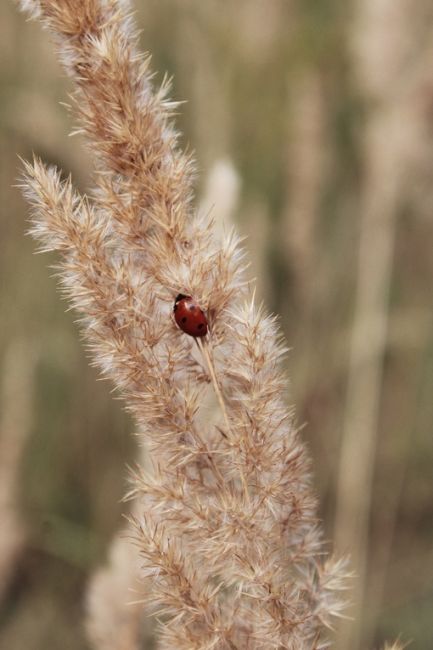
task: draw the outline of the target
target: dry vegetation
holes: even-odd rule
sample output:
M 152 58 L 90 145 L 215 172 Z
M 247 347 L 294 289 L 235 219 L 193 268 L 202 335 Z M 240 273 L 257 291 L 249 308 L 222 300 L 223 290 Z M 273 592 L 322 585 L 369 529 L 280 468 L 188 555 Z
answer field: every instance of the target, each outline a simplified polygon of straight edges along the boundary
M 152 646 L 151 633 L 137 606 L 124 608 L 125 594 L 138 588 L 137 599 L 159 607 L 169 618 L 159 641 L 161 647 L 320 647 L 320 629 L 338 609 L 333 600 L 335 567 L 319 559 L 322 549 L 306 458 L 292 414 L 285 404 L 287 388 L 278 366 L 282 350 L 274 322 L 244 298 L 252 288 L 245 285 L 242 254 L 233 235 L 217 238 L 206 206 L 196 214 L 191 202 L 194 178 L 191 160 L 181 153 L 170 120 L 175 107 L 151 80 L 149 60 L 138 55 L 125 3 L 77 2 L 23 2 L 44 21 L 54 38 L 64 67 L 76 83 L 75 104 L 97 168 L 89 199 L 82 198 L 55 170 L 37 161 L 27 169 L 27 192 L 35 208 L 33 230 L 45 250 L 60 250 L 62 287 L 78 311 L 95 362 L 126 399 L 151 458 L 132 471 L 135 538 L 141 553 L 141 587 L 137 587 L 137 559 L 128 539 L 114 541 L 108 569 L 96 575 L 87 597 L 89 637 L 96 648 L 133 649 Z M 431 270 L 427 233 L 431 233 L 428 197 L 431 132 L 428 67 L 432 52 L 427 7 L 420 4 L 411 23 L 403 0 L 393 5 L 361 3 L 353 16 L 330 27 L 327 16 L 280 3 L 238 2 L 221 17 L 216 4 L 146 3 L 142 10 L 146 46 L 169 57 L 151 67 L 175 70 L 182 96 L 195 99 L 184 111 L 183 125 L 206 168 L 219 156 L 230 154 L 242 171 L 241 227 L 249 233 L 255 273 L 272 272 L 258 281 L 268 306 L 283 314 L 283 326 L 294 349 L 291 364 L 300 422 L 307 420 L 327 529 L 331 529 L 335 487 L 338 491 L 335 524 L 340 551 L 352 550 L 359 576 L 355 620 L 341 636 L 341 648 L 378 647 L 384 635 L 380 607 L 407 608 L 408 621 L 387 622 L 388 634 L 427 643 L 432 631 L 409 607 L 413 595 L 429 606 L 429 532 L 412 532 L 418 551 L 407 556 L 411 525 L 425 521 L 427 480 L 409 497 L 405 482 L 428 456 L 428 372 L 431 314 L 422 280 Z M 114 431 L 103 388 L 92 398 L 94 376 L 86 375 L 74 404 L 65 399 L 71 366 L 83 375 L 83 361 L 75 362 L 72 331 L 44 345 L 42 329 L 39 339 L 51 355 L 38 370 L 47 414 L 32 439 L 52 430 L 61 469 L 42 481 L 35 498 L 26 496 L 28 540 L 21 535 L 6 603 L 18 603 L 16 619 L 6 612 L 0 639 L 11 647 L 58 647 L 40 628 L 56 611 L 31 560 L 46 568 L 56 599 L 63 562 L 70 587 L 62 602 L 84 601 L 83 587 L 91 567 L 102 563 L 100 547 L 93 545 L 87 530 L 106 538 L 116 525 L 123 461 L 134 452 Z M 16 130 L 30 134 L 34 149 L 82 181 L 88 178 L 74 149 L 65 149 L 63 120 L 51 113 L 44 136 L 13 110 Z M 174 297 L 179 291 L 193 294 L 208 312 L 212 335 L 203 349 L 177 330 L 170 316 Z M 51 618 L 51 638 L 82 648 L 83 612 L 69 607 L 66 618 Z M 267 65 L 284 60 L 275 77 L 288 79 L 288 96 L 277 87 L 250 103 Z M 344 32 L 350 45 L 354 78 L 347 75 L 348 56 L 336 45 Z M 31 443 L 24 493 L 31 493 L 32 460 L 42 453 Z M 340 426 L 344 424 L 339 484 L 334 480 Z M 351 349 L 345 420 L 342 412 L 348 345 Z M 36 510 L 59 487 L 63 497 L 45 507 L 48 515 Z M 239 25 L 231 49 L 223 48 L 228 26 Z M 56 371 L 63 394 L 45 380 L 50 366 Z M 17 486 L 20 447 L 9 474 Z M 21 70 L 27 68 L 35 43 L 29 41 Z M 26 387 L 25 414 L 31 411 L 32 386 Z M 258 126 L 262 115 L 275 117 L 262 132 Z M 52 404 L 60 397 L 59 412 L 70 413 L 68 426 Z M 407 443 L 409 430 L 419 437 L 413 451 Z M 380 80 L 375 77 L 377 59 L 384 61 Z M 19 575 L 34 576 L 30 591 Z M 354 254 L 360 219 L 360 256 Z M 90 413 L 86 433 L 79 413 Z M 38 622 L 26 614 L 36 603 Z M 353 333 L 350 337 L 352 303 L 356 306 Z M 408 567 L 392 571 L 404 555 Z M 387 24 L 396 38 L 382 39 Z M 360 412 L 370 417 L 351 427 Z M 298 31 L 312 50 L 303 51 Z M 36 314 L 39 302 L 26 295 Z M 51 60 L 48 46 L 40 60 Z M 212 44 L 202 34 L 207 24 Z M 285 134 L 284 146 L 273 140 Z
M 91 202 L 77 194 L 59 173 L 37 161 L 27 166 L 22 188 L 32 207 L 32 234 L 41 244 L 41 251 L 57 250 L 63 255 L 57 271 L 65 294 L 77 312 L 95 364 L 120 390 L 149 450 L 151 469 L 133 469 L 131 496 L 141 499 L 135 518 L 131 519 L 140 553 L 140 576 L 144 582 L 143 607 L 161 619 L 157 637 L 160 648 L 324 648 L 324 631 L 342 608 L 339 593 L 344 587 L 343 563 L 325 559 L 308 476 L 308 462 L 284 399 L 286 384 L 277 365 L 285 351 L 274 323 L 245 293 L 243 256 L 234 234 L 228 234 L 220 243 L 212 233 L 213 221 L 195 214 L 191 206 L 191 161 L 180 152 L 169 118 L 176 105 L 166 99 L 167 86 L 153 90 L 148 60 L 135 52 L 135 37 L 126 7 L 120 1 L 84 0 L 77 2 L 42 0 L 22 4 L 54 34 L 59 58 L 76 85 L 74 104 L 79 110 L 81 129 L 93 145 L 96 185 Z M 193 295 L 207 315 L 210 331 L 204 341 L 189 338 L 175 326 L 171 313 L 176 294 Z M 200 408 L 210 382 L 221 406 L 223 420 L 209 421 L 208 409 Z

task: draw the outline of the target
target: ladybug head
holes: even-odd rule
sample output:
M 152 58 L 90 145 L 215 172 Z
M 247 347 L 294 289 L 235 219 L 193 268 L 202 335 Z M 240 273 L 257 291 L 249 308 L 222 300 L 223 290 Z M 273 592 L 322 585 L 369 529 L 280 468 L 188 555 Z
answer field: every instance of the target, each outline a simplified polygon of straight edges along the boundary
M 173 311 L 176 311 L 181 301 L 186 300 L 190 300 L 191 298 L 191 296 L 190 296 L 180 293 L 176 296 L 173 308 Z

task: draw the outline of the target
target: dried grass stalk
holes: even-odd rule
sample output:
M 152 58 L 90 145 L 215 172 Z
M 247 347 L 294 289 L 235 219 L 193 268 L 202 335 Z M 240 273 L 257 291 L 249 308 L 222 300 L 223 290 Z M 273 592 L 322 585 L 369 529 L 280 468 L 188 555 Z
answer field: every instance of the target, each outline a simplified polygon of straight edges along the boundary
M 141 604 L 132 602 L 139 592 L 140 587 L 139 576 L 139 560 L 138 549 L 132 546 L 124 530 L 116 536 L 110 547 L 109 562 L 107 566 L 97 571 L 92 577 L 87 594 L 86 601 L 87 618 L 86 623 L 87 633 L 93 647 L 97 650 L 139 650 L 144 647 L 145 640 L 151 633 L 149 620 L 143 620 Z
M 141 557 L 142 579 L 151 582 L 143 605 L 161 617 L 159 648 L 183 649 L 264 648 L 316 649 L 326 646 L 325 629 L 341 607 L 339 594 L 344 578 L 343 562 L 323 559 L 323 549 L 309 477 L 309 464 L 286 403 L 287 386 L 278 364 L 285 351 L 275 321 L 246 299 L 243 254 L 233 232 L 219 242 L 214 235 L 212 221 L 196 215 L 191 204 L 191 159 L 177 150 L 177 136 L 169 120 L 174 104 L 166 100 L 167 83 L 158 91 L 152 87 L 149 60 L 136 52 L 134 31 L 126 2 L 118 0 L 25 0 L 22 5 L 40 19 L 54 37 L 62 64 L 75 83 L 76 107 L 96 160 L 95 190 L 91 201 L 76 194 L 69 180 L 62 181 L 58 172 L 37 160 L 26 166 L 23 188 L 32 206 L 32 233 L 43 249 L 60 251 L 59 275 L 63 291 L 77 312 L 95 363 L 121 392 L 151 452 L 152 471 L 137 467 L 132 473 L 131 495 L 140 496 L 141 514 L 132 520 Z M 201 346 L 178 329 L 171 315 L 174 298 L 179 292 L 194 296 L 208 316 L 210 333 Z M 203 407 L 204 397 L 212 385 L 222 409 L 214 422 Z
M 27 341 L 17 338 L 8 345 L 3 362 L 3 379 L 0 392 L 1 407 L 0 426 L 0 595 L 0 603 L 5 598 L 19 558 L 25 544 L 27 533 L 25 524 L 19 510 L 19 482 L 22 459 L 31 430 L 34 388 L 34 378 L 37 355 L 30 347 Z
M 354 620 L 342 625 L 339 648 L 360 648 L 373 635 L 374 619 L 370 613 L 380 609 L 390 539 L 383 535 L 381 541 L 382 568 L 373 570 L 369 566 L 374 555 L 381 555 L 369 548 L 369 536 L 377 439 L 380 432 L 380 414 L 384 379 L 385 359 L 389 344 L 390 299 L 394 267 L 394 244 L 400 207 L 406 202 L 410 183 L 411 149 L 420 145 L 420 115 L 415 115 L 420 93 L 416 71 L 422 46 L 412 20 L 412 5 L 405 0 L 358 0 L 352 36 L 355 72 L 368 109 L 363 137 L 364 173 L 356 290 L 348 372 L 348 382 L 338 482 L 335 524 L 336 547 L 341 550 L 350 549 L 352 564 L 358 577 L 352 597 L 353 603 L 350 613 Z M 387 501 L 387 521 L 393 521 L 400 492 L 398 471 L 393 470 L 393 497 Z

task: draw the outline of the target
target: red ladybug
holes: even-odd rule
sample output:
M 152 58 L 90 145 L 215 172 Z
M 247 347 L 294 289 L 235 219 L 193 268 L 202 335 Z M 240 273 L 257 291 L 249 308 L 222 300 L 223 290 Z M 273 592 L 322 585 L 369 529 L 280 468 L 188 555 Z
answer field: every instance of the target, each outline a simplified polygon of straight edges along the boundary
M 180 328 L 187 334 L 194 337 L 202 337 L 206 335 L 208 330 L 208 324 L 207 319 L 203 311 L 190 295 L 178 294 L 175 300 L 174 309 L 173 307 L 175 321 Z

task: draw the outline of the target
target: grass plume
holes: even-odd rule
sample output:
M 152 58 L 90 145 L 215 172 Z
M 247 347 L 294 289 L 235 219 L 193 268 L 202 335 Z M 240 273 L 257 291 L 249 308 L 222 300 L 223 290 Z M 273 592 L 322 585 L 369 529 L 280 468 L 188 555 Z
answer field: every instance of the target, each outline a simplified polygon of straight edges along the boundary
M 45 25 L 54 39 L 61 62 L 75 84 L 75 107 L 95 160 L 94 189 L 90 198 L 80 196 L 58 171 L 37 160 L 25 164 L 24 192 L 32 207 L 32 233 L 42 249 L 59 251 L 58 273 L 62 290 L 80 317 L 81 327 L 95 364 L 121 393 L 150 452 L 150 468 L 137 467 L 132 471 L 130 496 L 139 497 L 140 509 L 131 521 L 140 551 L 141 579 L 146 582 L 144 607 L 160 617 L 159 648 L 318 650 L 327 644 L 326 631 L 341 608 L 340 591 L 344 583 L 344 562 L 325 558 L 309 476 L 309 462 L 297 432 L 292 411 L 286 407 L 287 384 L 279 363 L 286 350 L 275 321 L 248 296 L 244 257 L 235 232 L 217 239 L 211 219 L 199 216 L 193 209 L 191 184 L 194 170 L 191 158 L 180 151 L 171 119 L 176 104 L 167 99 L 168 83 L 155 89 L 148 58 L 139 53 L 128 3 L 121 0 L 25 0 L 20 4 Z M 207 314 L 210 332 L 201 346 L 177 328 L 172 317 L 174 297 L 180 293 L 193 296 Z M 211 418 L 203 397 L 213 389 L 222 408 Z

